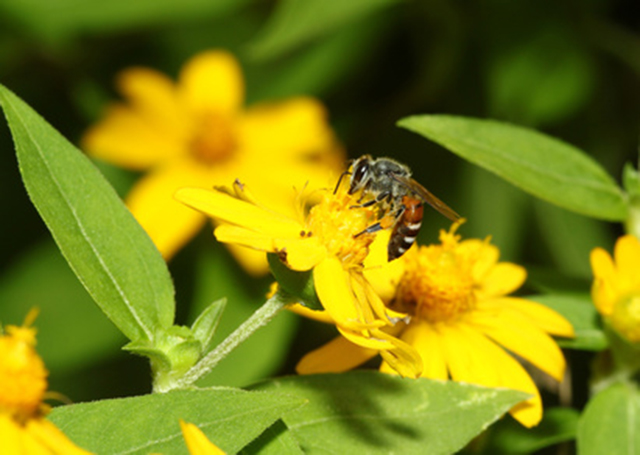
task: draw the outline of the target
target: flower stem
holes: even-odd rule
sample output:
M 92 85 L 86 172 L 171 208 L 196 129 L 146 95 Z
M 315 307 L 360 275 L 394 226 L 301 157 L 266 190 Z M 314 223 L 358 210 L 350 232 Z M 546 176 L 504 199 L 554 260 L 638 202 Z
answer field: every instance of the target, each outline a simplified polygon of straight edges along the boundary
M 254 313 L 241 325 L 213 350 L 190 369 L 183 376 L 167 386 L 164 390 L 156 390 L 159 392 L 166 392 L 173 389 L 189 387 L 199 379 L 211 371 L 219 362 L 257 330 L 265 325 L 273 319 L 278 312 L 288 304 L 295 303 L 291 296 L 278 292 L 270 298 Z

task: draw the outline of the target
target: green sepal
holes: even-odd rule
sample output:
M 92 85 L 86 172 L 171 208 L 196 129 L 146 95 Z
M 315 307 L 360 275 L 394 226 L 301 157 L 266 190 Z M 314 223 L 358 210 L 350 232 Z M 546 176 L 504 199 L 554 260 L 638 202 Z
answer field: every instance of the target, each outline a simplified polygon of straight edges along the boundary
M 146 340 L 141 340 L 129 343 L 123 349 L 150 359 L 153 378 L 153 387 L 154 391 L 166 390 L 168 385 L 184 375 L 203 355 L 203 350 L 201 342 L 197 340 L 189 328 L 182 326 L 173 326 L 166 331 L 157 335 L 153 343 Z
M 319 311 L 324 309 L 316 293 L 313 278 L 313 274 L 311 270 L 302 272 L 289 269 L 279 258 L 277 254 L 270 252 L 267 256 L 270 268 L 272 273 L 276 279 L 281 290 L 289 294 L 301 304 L 309 309 Z
M 222 298 L 212 303 L 207 307 L 205 308 L 192 325 L 191 330 L 193 335 L 200 343 L 203 355 L 209 351 L 213 339 L 221 318 L 223 312 L 227 303 L 227 298 Z

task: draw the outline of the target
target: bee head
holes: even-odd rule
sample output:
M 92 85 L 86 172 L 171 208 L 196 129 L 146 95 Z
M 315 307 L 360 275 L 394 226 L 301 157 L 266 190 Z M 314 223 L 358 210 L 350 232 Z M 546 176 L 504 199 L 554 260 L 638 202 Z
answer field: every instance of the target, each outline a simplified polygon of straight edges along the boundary
M 352 194 L 361 189 L 366 187 L 371 177 L 372 159 L 370 155 L 364 155 L 357 159 L 353 164 L 348 193 Z

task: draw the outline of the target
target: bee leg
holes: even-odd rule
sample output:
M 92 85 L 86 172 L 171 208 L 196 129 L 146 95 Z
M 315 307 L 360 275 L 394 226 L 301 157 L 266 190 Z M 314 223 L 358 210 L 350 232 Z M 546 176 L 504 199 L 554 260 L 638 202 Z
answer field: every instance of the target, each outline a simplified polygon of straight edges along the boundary
M 395 214 L 392 216 L 386 216 L 378 222 L 368 227 L 362 231 L 354 235 L 354 238 L 361 236 L 359 235 L 374 233 L 388 228 L 392 226 L 397 218 Z
M 374 199 L 368 201 L 364 203 L 350 206 L 350 208 L 362 208 L 369 207 L 377 203 L 384 201 L 386 199 L 388 203 L 391 199 L 391 193 L 389 192 L 382 192 Z M 362 199 L 362 197 L 358 199 L 359 203 Z

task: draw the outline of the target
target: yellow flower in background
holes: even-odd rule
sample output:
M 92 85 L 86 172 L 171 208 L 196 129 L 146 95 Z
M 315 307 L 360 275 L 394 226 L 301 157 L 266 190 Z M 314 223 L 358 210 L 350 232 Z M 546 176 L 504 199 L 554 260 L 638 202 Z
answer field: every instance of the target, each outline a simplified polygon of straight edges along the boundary
M 23 327 L 6 326 L 6 333 L 0 336 L 0 453 L 4 455 L 43 455 L 52 454 L 69 455 L 90 453 L 73 444 L 62 432 L 44 417 L 50 409 L 43 402 L 47 387 L 47 371 L 42 360 L 37 354 L 34 348 L 36 341 L 36 330 L 30 326 L 38 312 L 32 311 L 27 317 Z
M 607 319 L 615 330 L 631 342 L 640 342 L 640 241 L 632 235 L 625 235 L 617 240 L 614 250 L 614 259 L 603 248 L 595 248 L 591 253 L 590 259 L 594 277 L 594 282 L 592 288 L 592 299 L 599 313 Z
M 133 68 L 123 71 L 117 79 L 117 87 L 127 101 L 109 106 L 102 120 L 88 130 L 82 144 L 92 156 L 125 168 L 146 172 L 126 198 L 127 205 L 165 257 L 169 258 L 197 233 L 207 219 L 203 215 L 176 202 L 172 196 L 178 188 L 187 186 L 210 188 L 225 184 L 239 176 L 274 207 L 285 210 L 290 206 L 291 187 L 306 185 L 313 187 L 323 184 L 331 172 L 338 173 L 343 162 L 343 153 L 327 123 L 325 108 L 315 99 L 301 97 L 288 99 L 280 102 L 260 104 L 244 109 L 244 85 L 241 69 L 234 56 L 222 51 L 208 51 L 197 55 L 184 65 L 176 83 L 157 71 L 145 68 Z M 232 251 L 248 271 L 258 274 L 268 270 L 263 255 L 250 250 L 233 247 Z
M 225 452 L 212 443 L 197 426 L 191 423 L 188 423 L 181 420 L 180 424 L 184 439 L 190 454 L 191 455 L 225 455 Z
M 341 334 L 357 345 L 378 350 L 391 367 L 401 375 L 415 377 L 421 371 L 420 358 L 413 348 L 381 329 L 392 326 L 399 315 L 387 309 L 363 274 L 363 263 L 376 234 L 365 234 L 353 237 L 376 221 L 377 212 L 375 208 L 351 209 L 357 199 L 341 190 L 335 194 L 328 190 L 315 191 L 321 201 L 307 212 L 305 198 L 300 198 L 296 216 L 292 217 L 278 212 L 258 201 L 248 191 L 247 187 L 237 182 L 234 188 L 239 197 L 234 197 L 222 191 L 193 188 L 180 189 L 175 195 L 178 200 L 223 222 L 215 230 L 216 239 L 225 243 L 233 243 L 263 251 L 277 253 L 288 268 L 298 271 L 312 270 L 315 289 L 321 303 L 336 325 Z
M 561 351 L 549 334 L 570 337 L 574 335 L 571 324 L 551 309 L 527 300 L 507 296 L 523 284 L 527 274 L 523 268 L 512 263 L 498 262 L 499 250 L 488 242 L 474 239 L 461 241 L 455 233 L 459 223 L 455 223 L 449 232 L 441 231 L 439 244 L 411 248 L 404 256 L 385 267 L 368 267 L 364 272 L 391 309 L 410 315 L 404 323 L 395 327 L 395 335 L 419 351 L 423 365 L 422 377 L 445 380 L 450 379 L 490 387 L 502 387 L 529 392 L 532 398 L 515 406 L 509 413 L 527 428 L 536 425 L 542 417 L 542 403 L 537 387 L 527 372 L 509 352 L 516 354 L 559 381 L 563 378 L 565 362 Z M 300 362 L 298 369 L 307 373 L 336 370 L 348 365 L 357 366 L 377 354 L 373 349 L 364 350 L 342 338 L 338 338 L 319 349 L 310 353 Z M 377 238 L 371 255 L 385 255 L 388 235 Z M 384 360 L 380 370 L 391 372 Z

